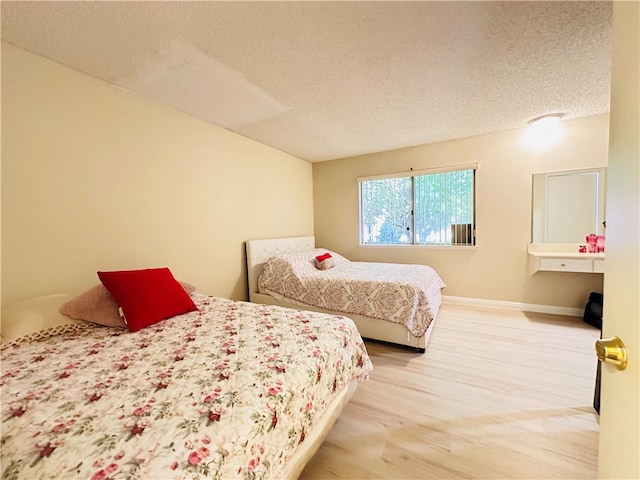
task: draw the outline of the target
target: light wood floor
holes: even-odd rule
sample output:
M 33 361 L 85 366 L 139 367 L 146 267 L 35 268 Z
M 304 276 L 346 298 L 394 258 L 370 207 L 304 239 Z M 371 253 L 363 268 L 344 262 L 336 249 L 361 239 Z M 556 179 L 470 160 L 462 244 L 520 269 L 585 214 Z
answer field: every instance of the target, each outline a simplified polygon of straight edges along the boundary
M 348 479 L 453 479 L 591 479 L 597 476 L 598 417 L 592 405 L 597 360 L 594 353 L 594 343 L 600 332 L 577 318 L 445 305 L 441 310 L 425 355 L 371 342 L 366 344 L 375 368 L 369 380 L 360 384 L 352 399 L 301 476 L 302 480 L 337 478 Z

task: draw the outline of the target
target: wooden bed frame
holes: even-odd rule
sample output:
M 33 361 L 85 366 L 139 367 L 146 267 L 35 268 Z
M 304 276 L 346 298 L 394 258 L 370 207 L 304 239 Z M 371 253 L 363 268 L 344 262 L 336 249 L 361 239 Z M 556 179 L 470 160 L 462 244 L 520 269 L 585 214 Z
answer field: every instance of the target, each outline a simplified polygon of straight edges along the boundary
M 278 305 L 296 309 L 300 309 L 345 316 L 353 320 L 363 338 L 412 348 L 421 353 L 425 352 L 426 345 L 433 328 L 435 320 L 431 322 L 424 336 L 418 337 L 411 335 L 405 326 L 400 324 L 364 316 L 321 309 L 292 302 L 280 301 L 270 295 L 259 292 L 258 279 L 262 271 L 263 264 L 271 257 L 282 254 L 301 252 L 315 248 L 315 239 L 312 235 L 302 237 L 293 237 L 257 240 L 247 240 L 246 245 L 249 296 L 249 300 L 254 303 Z

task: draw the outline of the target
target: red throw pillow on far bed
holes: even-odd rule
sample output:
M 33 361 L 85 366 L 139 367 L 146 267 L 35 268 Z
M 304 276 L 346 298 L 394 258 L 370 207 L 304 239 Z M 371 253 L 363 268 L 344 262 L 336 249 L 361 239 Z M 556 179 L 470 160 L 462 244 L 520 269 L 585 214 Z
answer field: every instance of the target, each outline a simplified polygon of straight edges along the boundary
M 335 266 L 335 261 L 329 252 L 324 253 L 326 254 L 316 256 L 315 261 L 316 267 L 321 270 L 326 270 Z
M 100 281 L 111 294 L 123 312 L 127 326 L 132 333 L 161 320 L 192 311 L 197 310 L 197 308 L 182 286 L 175 279 L 169 269 L 165 267 L 151 269 L 101 272 L 97 272 Z

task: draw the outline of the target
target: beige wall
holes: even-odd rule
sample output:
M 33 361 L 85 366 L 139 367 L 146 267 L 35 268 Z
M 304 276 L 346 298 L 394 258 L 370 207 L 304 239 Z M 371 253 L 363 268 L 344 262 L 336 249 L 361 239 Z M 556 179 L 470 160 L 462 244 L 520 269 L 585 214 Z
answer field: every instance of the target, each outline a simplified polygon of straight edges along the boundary
M 202 293 L 246 299 L 246 272 L 243 242 L 248 239 L 313 234 L 312 164 L 199 120 L 4 43 L 2 49 L 2 304 L 37 295 L 80 291 L 98 282 L 96 270 L 169 266 L 177 278 L 194 283 Z
M 531 195 L 532 173 L 603 166 L 607 164 L 608 140 L 608 115 L 602 115 L 563 122 L 567 133 L 562 143 L 545 153 L 532 153 L 520 144 L 523 128 L 463 139 L 313 164 L 315 233 L 317 245 L 334 250 L 353 260 L 429 264 L 437 270 L 447 284 L 445 295 L 535 304 L 584 308 L 590 291 L 602 291 L 602 274 L 590 274 L 541 272 L 532 275 L 528 273 L 527 245 L 531 237 Z M 435 247 L 359 247 L 357 177 L 431 168 L 477 161 L 477 248 Z

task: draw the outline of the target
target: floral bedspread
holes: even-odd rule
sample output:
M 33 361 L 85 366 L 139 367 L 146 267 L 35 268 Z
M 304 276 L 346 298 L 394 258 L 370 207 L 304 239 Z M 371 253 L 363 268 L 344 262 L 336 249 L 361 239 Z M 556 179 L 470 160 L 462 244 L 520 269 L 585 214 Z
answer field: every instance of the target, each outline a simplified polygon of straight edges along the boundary
M 113 479 L 280 478 L 283 467 L 311 430 L 324 409 L 353 378 L 365 378 L 373 367 L 355 325 L 347 318 L 195 295 L 191 296 L 200 310 L 159 322 L 136 333 L 105 327 L 97 327 L 71 332 L 36 343 L 2 349 L 1 405 L 2 409 L 2 479 L 86 478 L 94 480 Z
M 402 324 L 416 337 L 421 337 L 436 316 L 441 303 L 441 292 L 445 285 L 433 268 L 423 265 L 362 262 L 353 262 L 331 251 L 337 265 L 327 270 L 318 270 L 312 259 L 328 250 L 316 249 L 306 252 L 279 255 L 268 260 L 259 279 L 259 290 L 280 299 L 288 299 L 306 305 L 347 314 L 356 314 Z

